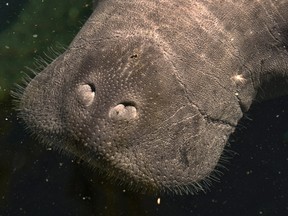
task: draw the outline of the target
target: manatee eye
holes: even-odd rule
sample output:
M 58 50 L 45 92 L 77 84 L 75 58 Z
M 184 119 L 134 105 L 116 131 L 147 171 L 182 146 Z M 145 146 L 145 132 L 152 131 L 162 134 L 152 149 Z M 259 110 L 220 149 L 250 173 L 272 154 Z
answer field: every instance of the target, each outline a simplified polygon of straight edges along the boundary
M 79 85 L 77 91 L 78 89 L 78 94 L 82 103 L 86 106 L 87 106 L 91 105 L 94 99 L 95 95 L 95 93 L 96 89 L 94 84 L 88 83 L 90 84 L 87 84 Z

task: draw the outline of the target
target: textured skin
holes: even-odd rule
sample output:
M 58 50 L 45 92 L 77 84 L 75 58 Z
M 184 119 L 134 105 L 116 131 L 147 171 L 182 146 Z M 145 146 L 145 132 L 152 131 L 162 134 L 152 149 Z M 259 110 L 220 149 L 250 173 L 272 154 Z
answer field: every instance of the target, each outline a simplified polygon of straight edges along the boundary
M 209 176 L 217 164 L 229 137 L 233 132 L 244 112 L 248 110 L 254 99 L 258 101 L 287 94 L 288 1 L 283 0 L 128 0 L 101 0 L 96 4 L 94 12 L 73 41 L 67 51 L 55 60 L 28 84 L 20 100 L 20 113 L 27 125 L 42 141 L 74 154 L 114 179 L 117 179 L 133 188 L 150 191 L 192 192 L 202 188 L 198 182 L 205 178 L 209 180 Z

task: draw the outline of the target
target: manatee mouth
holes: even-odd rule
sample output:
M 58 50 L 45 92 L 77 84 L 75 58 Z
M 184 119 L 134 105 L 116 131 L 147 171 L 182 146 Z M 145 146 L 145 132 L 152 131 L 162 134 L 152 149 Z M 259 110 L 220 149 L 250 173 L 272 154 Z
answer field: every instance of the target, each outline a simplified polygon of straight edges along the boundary
M 124 101 L 120 103 L 113 107 L 109 110 L 109 118 L 116 120 L 130 120 L 137 119 L 139 115 L 138 114 L 138 110 L 137 110 L 135 102 L 131 101 Z

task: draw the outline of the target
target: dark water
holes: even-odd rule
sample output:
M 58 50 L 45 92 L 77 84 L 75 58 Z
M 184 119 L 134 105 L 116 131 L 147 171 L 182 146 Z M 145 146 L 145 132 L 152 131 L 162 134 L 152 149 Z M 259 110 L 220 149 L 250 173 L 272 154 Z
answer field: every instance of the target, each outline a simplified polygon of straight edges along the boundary
M 288 209 L 288 97 L 263 103 L 254 106 L 247 116 L 253 120 L 244 120 L 234 136 L 229 149 L 237 153 L 226 166 L 228 170 L 224 171 L 220 182 L 215 182 L 206 194 L 202 193 L 192 196 L 161 196 L 161 204 L 157 204 L 157 196 L 147 196 L 125 191 L 125 189 L 108 183 L 71 157 L 51 151 L 30 138 L 25 132 L 25 128 L 19 122 L 13 109 L 9 93 L 15 82 L 20 82 L 25 66 L 32 67 L 34 56 L 41 56 L 51 46 L 56 46 L 57 42 L 67 45 L 91 12 L 89 1 L 30 1 L 22 2 L 21 7 L 3 7 L 8 1 L 1 1 L 0 50 L 0 215 L 111 215 L 197 215 L 201 216 L 212 215 L 287 215 Z M 18 5 L 17 1 L 13 1 L 13 5 Z
M 25 5 L 28 1 L 27 0 L 17 1 L 13 0 L 15 1 L 1 1 L 0 4 L 0 8 L 1 12 L 0 17 L 0 29 L 3 30 L 16 20 L 17 20 L 18 16 Z

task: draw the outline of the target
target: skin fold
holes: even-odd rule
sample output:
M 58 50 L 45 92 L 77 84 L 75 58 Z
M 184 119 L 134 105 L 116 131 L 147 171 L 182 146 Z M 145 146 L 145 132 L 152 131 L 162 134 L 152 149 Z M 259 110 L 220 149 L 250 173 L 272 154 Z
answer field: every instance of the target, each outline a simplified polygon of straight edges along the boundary
M 41 142 L 77 156 L 108 177 L 136 190 L 147 192 L 193 193 L 204 188 L 217 173 L 217 167 L 227 141 L 237 126 L 238 122 L 254 101 L 258 102 L 287 94 L 288 44 L 288 1 L 261 0 L 144 0 L 102 0 L 95 2 L 94 12 L 71 43 L 68 49 L 29 82 L 19 98 L 20 116 L 30 130 Z

